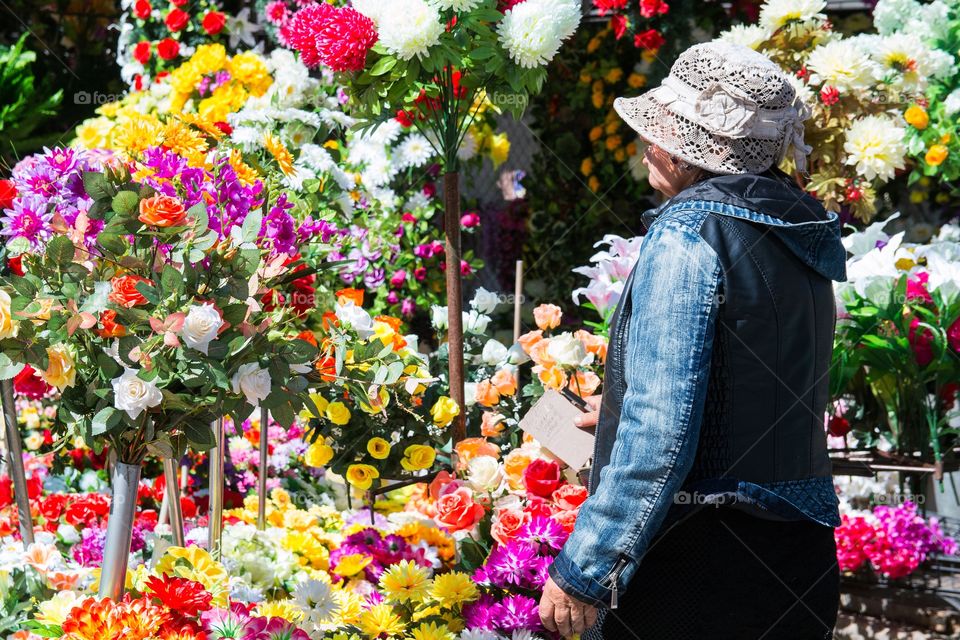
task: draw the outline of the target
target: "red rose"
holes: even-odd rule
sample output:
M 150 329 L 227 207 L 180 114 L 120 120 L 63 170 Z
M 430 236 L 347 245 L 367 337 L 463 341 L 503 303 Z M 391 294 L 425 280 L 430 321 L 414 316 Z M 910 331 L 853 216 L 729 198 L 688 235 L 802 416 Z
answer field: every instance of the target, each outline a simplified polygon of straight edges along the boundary
M 183 6 L 189 2 L 189 0 L 171 0 L 172 4 L 178 7 L 182 7 Z
M 11 208 L 15 197 L 17 196 L 17 191 L 12 181 L 8 180 L 0 180 L 0 210 Z
M 141 41 L 134 46 L 133 56 L 135 60 L 142 64 L 146 64 L 149 60 L 151 56 L 151 43 L 148 41 Z
M 185 518 L 192 518 L 196 516 L 197 512 L 197 506 L 192 498 L 185 496 L 180 497 L 182 516 Z
M 157 44 L 157 52 L 159 57 L 164 60 L 170 60 L 178 56 L 180 47 L 179 42 L 171 38 L 165 38 Z M 160 74 L 157 75 L 158 79 L 160 78 Z
M 166 15 L 165 23 L 169 30 L 173 32 L 177 32 L 185 28 L 188 23 L 190 18 L 189 14 L 178 8 L 174 8 Z
M 43 484 L 41 478 L 38 476 L 33 476 L 27 479 L 27 490 L 28 496 L 31 500 L 35 500 L 41 496 L 43 489 Z
M 665 44 L 665 40 L 661 34 L 655 29 L 649 29 L 635 35 L 634 42 L 635 47 L 653 51 L 655 51 Z
M 137 290 L 136 286 L 138 282 L 145 282 L 153 286 L 153 282 L 139 276 L 133 275 L 127 275 L 123 276 L 115 277 L 111 280 L 112 291 L 108 296 L 109 300 L 122 307 L 128 308 L 147 303 L 147 299 Z
M 111 338 L 122 337 L 126 335 L 126 328 L 121 324 L 116 322 L 117 312 L 111 309 L 107 309 L 101 312 L 99 320 L 102 328 L 95 332 L 103 338 Z
M 134 5 L 133 11 L 135 16 L 142 20 L 149 19 L 152 9 L 151 3 L 147 0 L 137 0 Z
M 550 517 L 556 510 L 552 503 L 541 497 L 528 493 L 527 500 L 527 504 L 524 510 L 533 517 Z
M 562 483 L 560 468 L 557 462 L 544 460 L 539 458 L 532 461 L 523 472 L 523 482 L 528 492 L 543 498 L 549 498 L 554 491 L 558 489 Z
M 555 504 L 560 510 L 573 510 L 579 508 L 587 498 L 588 493 L 586 487 L 569 484 L 565 484 L 554 491 L 552 496 Z
M 134 87 L 135 91 L 141 91 L 143 88 L 143 78 L 142 74 L 134 74 Z
M 58 493 L 54 493 L 39 501 L 39 512 L 47 521 L 57 523 L 69 498 L 66 494 Z
M 831 416 L 828 422 L 828 431 L 832 436 L 839 437 L 845 436 L 851 429 L 849 421 L 841 416 Z
M 17 394 L 28 399 L 38 399 L 47 395 L 52 388 L 45 382 L 30 365 L 25 365 L 22 371 L 14 377 L 14 389 Z
M 485 513 L 484 508 L 473 500 L 472 492 L 467 487 L 461 487 L 442 496 L 436 501 L 437 519 L 446 529 L 452 532 L 467 530 L 473 528 L 483 517 Z
M 215 127 L 226 135 L 230 135 L 233 131 L 233 127 L 228 123 L 224 121 L 217 121 L 213 123 Z
M 215 35 L 221 32 L 225 26 L 226 18 L 224 13 L 217 11 L 210 11 L 202 18 L 202 26 L 208 35 Z
M 10 272 L 18 276 L 23 276 L 25 273 L 22 266 L 22 254 L 15 257 L 9 258 L 7 264 Z
M 661 0 L 640 0 L 640 12 L 643 17 L 648 19 L 669 12 L 669 5 Z
M 9 476 L 3 475 L 5 476 L 0 477 L 0 509 L 4 508 L 10 505 L 13 501 L 12 482 Z
M 613 29 L 615 37 L 617 40 L 621 39 L 626 32 L 628 27 L 628 21 L 625 15 L 621 14 L 617 14 L 611 18 L 610 24 Z
M 89 526 L 96 524 L 99 520 L 107 515 L 110 507 L 108 498 L 102 494 L 94 493 L 82 495 L 68 506 L 66 510 L 65 519 L 69 524 Z

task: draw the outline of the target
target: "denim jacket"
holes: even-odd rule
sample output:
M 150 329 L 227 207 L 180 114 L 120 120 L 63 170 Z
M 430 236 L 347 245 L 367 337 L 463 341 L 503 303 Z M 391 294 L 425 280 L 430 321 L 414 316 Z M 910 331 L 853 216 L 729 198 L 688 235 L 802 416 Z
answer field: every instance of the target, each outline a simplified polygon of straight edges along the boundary
M 582 505 L 574 531 L 549 572 L 566 593 L 591 604 L 615 607 L 618 593 L 622 593 L 655 535 L 703 504 L 737 501 L 782 519 L 809 519 L 827 526 L 840 525 L 824 430 L 835 319 L 833 282 L 847 279 L 838 218 L 801 190 L 781 171 L 763 173 L 714 177 L 691 186 L 641 218 L 648 230 L 612 321 L 588 500 Z

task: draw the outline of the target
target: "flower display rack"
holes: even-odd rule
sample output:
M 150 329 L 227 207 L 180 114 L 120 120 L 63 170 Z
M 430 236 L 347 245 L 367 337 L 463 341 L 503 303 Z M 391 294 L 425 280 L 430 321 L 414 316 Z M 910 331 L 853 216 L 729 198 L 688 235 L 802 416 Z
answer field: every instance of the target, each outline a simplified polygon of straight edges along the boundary
M 937 480 L 945 473 L 960 470 L 960 447 L 945 453 L 944 458 L 939 464 L 919 457 L 880 451 L 874 448 L 846 448 L 830 450 L 830 454 L 834 475 L 858 476 L 869 477 L 883 471 L 895 471 L 907 474 L 933 474 Z

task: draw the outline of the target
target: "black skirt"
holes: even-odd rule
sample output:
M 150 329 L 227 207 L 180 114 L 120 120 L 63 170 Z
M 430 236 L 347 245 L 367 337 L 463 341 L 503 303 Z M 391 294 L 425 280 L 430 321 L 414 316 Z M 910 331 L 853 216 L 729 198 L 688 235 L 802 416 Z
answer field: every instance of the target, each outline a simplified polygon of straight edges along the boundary
M 583 640 L 820 640 L 832 638 L 839 604 L 839 573 L 833 529 L 810 521 L 781 521 L 762 519 L 729 507 L 707 507 L 664 531 L 652 541 L 626 591 L 620 594 L 617 610 L 601 610 L 597 624 L 583 636 Z

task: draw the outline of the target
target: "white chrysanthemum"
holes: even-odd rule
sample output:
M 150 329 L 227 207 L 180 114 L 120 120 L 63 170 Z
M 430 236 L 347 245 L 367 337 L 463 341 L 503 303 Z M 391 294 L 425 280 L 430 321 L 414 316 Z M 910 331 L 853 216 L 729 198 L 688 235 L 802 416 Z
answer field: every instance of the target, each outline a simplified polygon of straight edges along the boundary
M 458 158 L 463 161 L 469 161 L 474 157 L 478 151 L 478 142 L 476 137 L 473 132 L 468 130 L 464 136 L 460 147 L 457 152 Z
M 825 20 L 825 16 L 822 12 L 826 6 L 826 0 L 770 0 L 761 8 L 759 23 L 773 32 L 789 23 L 794 22 L 808 23 L 817 20 Z
M 430 198 L 421 191 L 417 191 L 406 200 L 404 204 L 404 210 L 414 211 L 425 208 L 430 205 Z
M 905 33 L 897 33 L 887 36 L 868 36 L 863 40 L 879 68 L 878 78 L 887 81 L 892 88 L 910 92 L 921 92 L 926 88 L 928 76 L 934 71 L 931 65 L 933 61 L 930 56 L 931 52 L 918 36 Z
M 455 11 L 460 12 L 471 11 L 479 5 L 481 0 L 429 0 L 431 4 L 442 10 L 447 10 L 452 9 Z
M 415 133 L 407 136 L 395 151 L 396 163 L 398 167 L 402 169 L 421 166 L 430 160 L 434 152 L 428 141 L 424 136 Z
M 380 43 L 391 53 L 404 60 L 425 56 L 430 48 L 438 43 L 444 28 L 438 11 L 424 0 L 392 0 L 381 9 L 377 22 Z
M 527 0 L 507 11 L 498 28 L 499 40 L 510 56 L 519 66 L 526 68 L 533 68 L 545 65 L 551 61 L 558 51 L 563 41 L 573 35 L 579 25 L 581 17 L 580 3 L 573 0 Z
M 954 55 L 950 52 L 939 49 L 932 48 L 927 50 L 922 54 L 923 59 L 926 64 L 927 74 L 932 77 L 939 79 L 943 79 L 952 78 L 957 72 L 957 68 L 954 62 Z
M 378 24 L 389 3 L 382 0 L 351 0 L 352 7 L 357 11 L 370 19 L 375 23 Z
M 944 114 L 950 117 L 960 111 L 960 89 L 956 89 L 945 98 L 943 102 Z
M 902 30 L 908 18 L 918 14 L 921 5 L 915 0 L 878 0 L 873 11 L 874 26 L 880 34 L 887 35 Z
M 298 585 L 294 592 L 294 603 L 303 613 L 306 621 L 318 627 L 329 621 L 340 606 L 333 596 L 329 584 L 314 579 L 310 579 Z
M 906 153 L 905 136 L 905 129 L 890 117 L 871 115 L 856 120 L 846 132 L 844 150 L 847 154 L 845 164 L 854 165 L 858 174 L 869 180 L 879 177 L 885 181 L 890 180 L 894 175 L 895 170 L 904 168 L 904 157 Z
M 817 85 L 827 85 L 842 90 L 861 90 L 871 87 L 875 78 L 875 65 L 856 42 L 849 39 L 838 39 L 818 46 L 811 53 L 807 62 L 807 67 L 812 73 L 810 82 Z
M 720 40 L 747 47 L 752 49 L 757 50 L 760 45 L 770 37 L 770 33 L 768 29 L 760 25 L 734 25 L 730 29 L 719 36 Z

